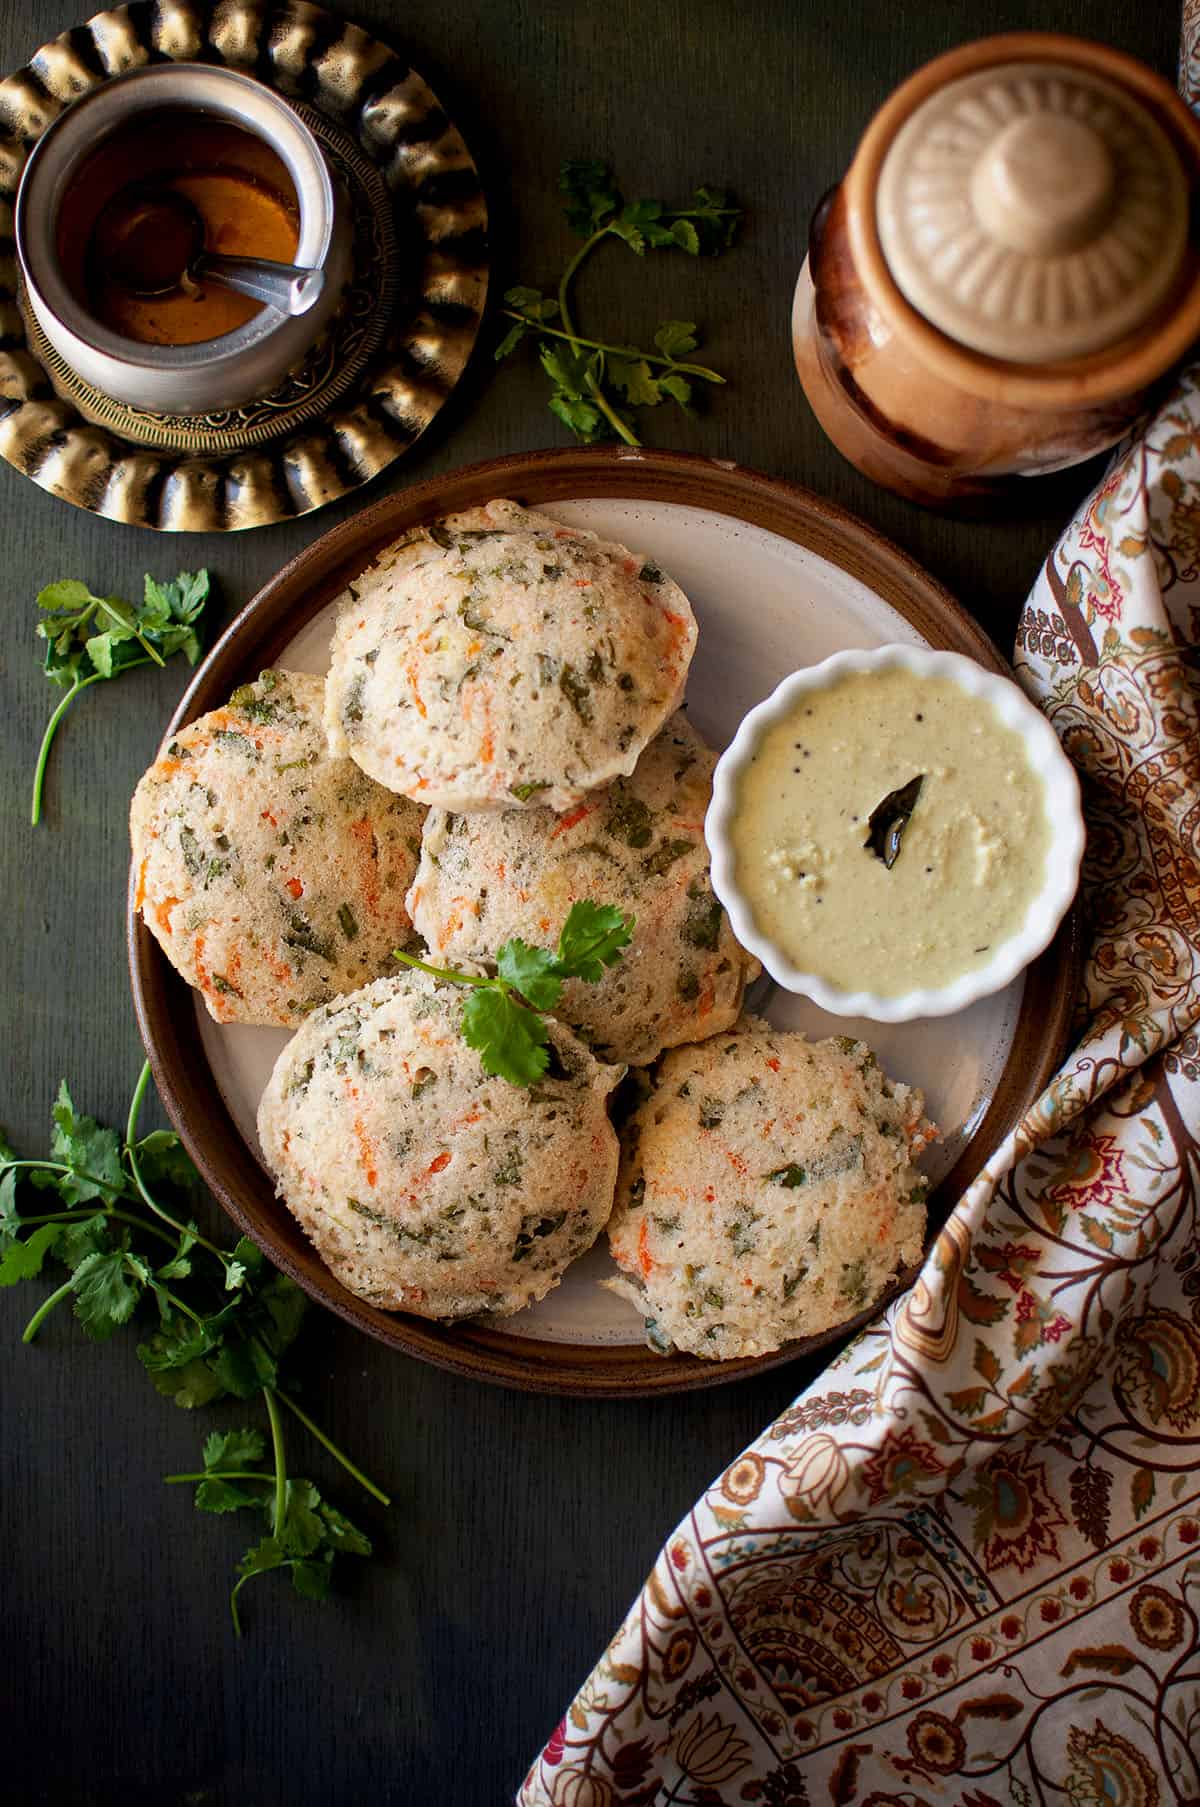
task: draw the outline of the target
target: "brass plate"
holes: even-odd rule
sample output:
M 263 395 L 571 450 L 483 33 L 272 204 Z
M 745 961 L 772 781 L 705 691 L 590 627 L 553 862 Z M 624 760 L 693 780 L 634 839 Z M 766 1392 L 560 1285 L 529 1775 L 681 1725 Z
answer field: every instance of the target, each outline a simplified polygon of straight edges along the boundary
M 162 0 L 108 11 L 43 46 L 24 68 L 0 82 L 0 455 L 46 490 L 90 512 L 127 523 L 172 531 L 229 531 L 276 523 L 308 512 L 370 481 L 414 442 L 450 395 L 474 348 L 488 288 L 486 204 L 476 167 L 460 135 L 422 79 L 381 42 L 324 9 L 300 0 L 266 9 L 250 0 L 184 4 Z M 318 137 L 351 199 L 354 224 L 353 269 L 343 305 L 304 361 L 273 393 L 238 408 L 200 416 L 153 414 L 115 402 L 81 380 L 48 344 L 19 294 L 12 208 L 24 161 L 44 130 L 72 100 L 133 67 L 166 60 L 214 62 L 242 70 L 284 95 Z

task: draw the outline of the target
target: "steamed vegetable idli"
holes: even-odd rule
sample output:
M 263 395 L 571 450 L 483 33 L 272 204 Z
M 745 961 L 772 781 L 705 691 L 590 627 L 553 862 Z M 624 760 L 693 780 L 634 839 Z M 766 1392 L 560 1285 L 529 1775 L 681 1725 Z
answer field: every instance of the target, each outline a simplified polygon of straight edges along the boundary
M 866 1044 L 845 1036 L 815 1043 L 745 1016 L 734 1031 L 664 1055 L 649 1091 L 625 1126 L 616 1206 L 608 1229 L 612 1253 L 627 1278 L 607 1283 L 644 1313 L 649 1343 L 716 1359 L 764 1355 L 795 1338 L 822 1332 L 861 1313 L 923 1249 L 926 1183 L 911 1162 L 934 1136 L 920 1091 L 888 1080 Z
M 289 1025 L 301 1022 L 308 1011 L 392 968 L 391 950 L 410 933 L 404 894 L 415 872 L 423 810 L 373 782 L 351 760 L 329 757 L 322 724 L 323 679 L 303 673 L 271 670 L 234 692 L 229 704 L 179 730 L 137 786 L 131 809 L 136 908 L 176 969 L 200 992 L 216 1021 Z
M 512 936 L 540 945 L 554 942 L 573 903 L 602 897 L 636 919 L 632 944 L 598 984 L 568 981 L 555 1011 L 603 1058 L 641 1066 L 669 1047 L 729 1028 L 739 1015 L 746 981 L 758 974 L 758 964 L 740 948 L 710 884 L 703 828 L 715 759 L 681 712 L 651 742 L 631 775 L 594 792 L 563 817 L 546 808 L 469 814 L 432 810 L 425 823 L 420 864 L 407 900 L 409 909 L 436 962 L 486 961 Z
M 556 1286 L 567 1263 L 593 1245 L 611 1210 L 619 1149 L 604 1104 L 621 1070 L 600 1065 L 567 1028 L 550 1022 L 551 1067 L 530 1090 L 489 1074 L 460 1032 L 463 989 L 408 969 L 321 1009 L 306 1022 L 281 1054 L 260 1104 L 258 1126 L 263 1153 L 281 1196 L 331 1270 L 348 1289 L 382 1308 L 449 1320 L 486 1311 L 507 1316 Z
M 349 755 L 376 780 L 421 802 L 453 810 L 541 807 L 567 812 L 591 791 L 628 772 L 681 698 L 698 631 L 687 597 L 661 569 L 629 550 L 500 499 L 407 537 L 352 583 L 334 634 L 325 717 L 332 752 Z

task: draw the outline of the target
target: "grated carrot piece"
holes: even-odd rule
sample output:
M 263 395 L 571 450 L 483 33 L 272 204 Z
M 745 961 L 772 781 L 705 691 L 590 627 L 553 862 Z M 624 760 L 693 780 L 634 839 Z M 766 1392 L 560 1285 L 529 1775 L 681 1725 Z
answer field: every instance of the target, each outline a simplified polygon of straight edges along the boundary
M 650 1253 L 648 1243 L 648 1223 L 643 1219 L 639 1230 L 638 1243 L 638 1264 L 643 1276 L 647 1279 L 653 1270 L 655 1263 Z
M 207 997 L 211 990 L 211 980 L 203 962 L 203 957 L 205 946 L 205 935 L 201 932 L 196 934 L 193 944 L 193 956 L 200 987 Z
M 422 718 L 427 718 L 427 710 L 420 693 L 418 681 L 418 665 L 415 653 L 406 663 L 405 669 L 409 679 L 409 683 L 417 709 Z
M 275 978 L 281 982 L 289 980 L 293 977 L 292 969 L 288 961 L 280 956 L 273 957 L 269 948 L 263 946 L 260 951 L 263 962 Z
M 592 806 L 586 803 L 582 803 L 573 810 L 561 818 L 549 838 L 554 839 L 577 824 L 589 814 Z
M 359 1145 L 360 1159 L 364 1169 L 368 1186 L 374 1188 L 377 1184 L 378 1174 L 374 1163 L 376 1158 L 374 1146 L 366 1132 L 361 1118 L 356 1117 L 353 1126 L 354 1133 Z

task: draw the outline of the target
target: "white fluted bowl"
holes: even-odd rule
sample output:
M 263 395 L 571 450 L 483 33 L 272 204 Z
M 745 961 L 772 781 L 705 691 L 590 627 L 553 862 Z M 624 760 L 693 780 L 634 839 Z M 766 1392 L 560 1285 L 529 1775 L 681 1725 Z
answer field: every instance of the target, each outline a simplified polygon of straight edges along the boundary
M 718 762 L 705 827 L 714 890 L 726 910 L 738 940 L 785 990 L 805 995 L 831 1014 L 892 1023 L 952 1014 L 1005 987 L 1051 942 L 1077 891 L 1085 835 L 1077 776 L 1050 724 L 1015 683 L 956 653 L 895 644 L 864 650 L 843 651 L 791 675 L 743 718 L 735 737 Z M 737 881 L 732 829 L 743 772 L 767 731 L 790 712 L 801 696 L 825 689 L 846 676 L 902 667 L 919 678 L 948 679 L 969 695 L 990 703 L 1003 723 L 1019 735 L 1032 768 L 1044 788 L 1044 804 L 1054 829 L 1042 887 L 1031 899 L 1020 929 L 998 945 L 992 959 L 944 986 L 883 995 L 864 990 L 849 991 L 796 967 L 781 947 L 762 932 Z

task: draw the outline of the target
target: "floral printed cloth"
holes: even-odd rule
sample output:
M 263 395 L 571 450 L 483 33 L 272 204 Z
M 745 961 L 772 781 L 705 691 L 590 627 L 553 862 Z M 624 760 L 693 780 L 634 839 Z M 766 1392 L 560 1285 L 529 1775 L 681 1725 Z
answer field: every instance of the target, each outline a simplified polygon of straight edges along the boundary
M 1091 941 L 1080 1006 L 1081 1038 L 1061 1072 L 954 1209 L 914 1285 L 721 1475 L 669 1539 L 632 1610 L 524 1782 L 520 1807 L 799 1807 L 803 1803 L 888 1807 L 1200 1803 L 1200 999 L 1200 366 L 1195 367 L 1080 512 L 1042 570 L 1020 623 L 1016 660 L 1020 680 L 1049 716 L 1082 777 L 1090 833 L 1083 883 Z

